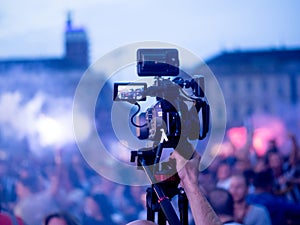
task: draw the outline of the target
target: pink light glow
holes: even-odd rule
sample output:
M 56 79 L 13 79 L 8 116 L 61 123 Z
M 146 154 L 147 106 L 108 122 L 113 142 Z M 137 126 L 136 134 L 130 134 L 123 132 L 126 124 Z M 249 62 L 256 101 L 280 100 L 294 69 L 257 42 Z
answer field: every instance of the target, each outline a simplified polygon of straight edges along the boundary
M 265 154 L 268 148 L 270 140 L 275 140 L 277 145 L 279 148 L 283 146 L 286 140 L 287 135 L 286 133 L 286 129 L 284 123 L 278 118 L 273 116 L 261 115 L 253 117 L 253 125 L 254 129 L 253 138 L 253 146 L 258 155 L 261 156 Z
M 244 147 L 247 141 L 247 131 L 245 127 L 236 127 L 232 128 L 227 131 L 227 135 L 230 141 L 236 149 L 240 149 L 240 148 Z
M 258 156 L 262 156 L 266 153 L 268 146 L 269 141 L 275 139 L 274 133 L 268 128 L 259 128 L 254 131 L 253 140 L 253 146 Z
M 245 127 L 236 127 L 232 128 L 227 131 L 227 136 L 234 147 L 238 150 L 244 147 L 247 142 L 248 132 L 253 132 L 252 141 L 252 145 L 254 149 L 258 156 L 263 156 L 268 149 L 270 140 L 275 140 L 278 147 L 280 151 L 284 151 L 287 139 L 287 133 L 284 122 L 278 118 L 273 116 L 265 115 L 254 115 L 251 121 L 251 130 L 249 130 Z

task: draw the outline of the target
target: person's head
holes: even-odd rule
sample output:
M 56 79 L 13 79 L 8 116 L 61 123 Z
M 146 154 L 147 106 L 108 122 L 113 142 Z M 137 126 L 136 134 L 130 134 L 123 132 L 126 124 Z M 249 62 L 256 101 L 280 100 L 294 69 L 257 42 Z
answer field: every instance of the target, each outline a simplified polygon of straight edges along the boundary
M 274 170 L 280 169 L 282 166 L 282 157 L 279 152 L 272 151 L 268 153 L 267 156 L 268 157 L 267 160 L 269 167 Z
M 240 175 L 235 175 L 231 177 L 229 191 L 231 194 L 233 198 L 234 202 L 240 202 L 244 201 L 246 196 L 248 193 L 248 187 L 247 182 L 244 176 Z
M 211 191 L 208 195 L 208 200 L 218 216 L 220 217 L 223 216 L 233 217 L 234 211 L 234 202 L 232 196 L 227 190 L 220 188 L 216 188 L 215 190 Z
M 80 224 L 73 216 L 66 212 L 54 212 L 56 213 L 52 213 L 46 216 L 44 219 L 43 225 L 80 225 Z
M 252 169 L 252 164 L 251 166 L 250 160 L 245 160 L 237 159 L 233 165 L 233 174 L 239 174 L 243 173 L 248 170 Z
M 254 164 L 254 168 L 253 168 L 256 173 L 259 172 L 266 170 L 268 167 L 266 160 L 267 162 L 267 160 L 262 157 L 260 158 L 258 158 L 255 165 Z
M 221 162 L 217 170 L 217 179 L 223 181 L 221 180 L 225 180 L 230 177 L 231 173 L 231 168 L 229 164 L 230 163 L 225 162 Z
M 282 163 L 282 157 L 276 143 L 276 140 L 271 140 L 269 143 L 268 150 L 267 148 L 267 153 L 265 157 L 265 163 L 273 170 L 277 170 L 281 169 Z
M 274 177 L 272 171 L 269 169 L 262 171 L 255 174 L 254 176 L 253 185 L 255 186 L 256 190 L 265 191 L 270 192 L 271 191 L 274 184 Z
M 201 184 L 201 188 L 202 186 L 206 194 L 207 193 L 208 193 L 214 189 L 215 189 L 216 185 L 216 180 L 214 174 L 209 170 L 207 169 L 203 171 L 199 174 L 199 184 Z
M 86 215 L 90 217 L 95 217 L 99 216 L 103 218 L 104 217 L 111 214 L 113 210 L 111 204 L 106 196 L 102 194 L 93 194 L 95 195 L 90 195 L 85 198 L 84 210 Z
M 154 222 L 146 220 L 136 220 L 134 221 L 133 221 L 125 225 L 156 225 Z
M 29 194 L 37 192 L 39 189 L 39 183 L 37 178 L 32 176 L 28 177 L 19 177 L 16 183 L 16 192 L 19 198 L 20 196 L 21 198 L 26 196 Z
M 49 225 L 67 225 L 67 222 L 63 219 L 65 218 L 56 217 L 55 217 L 51 218 L 51 220 L 46 224 Z

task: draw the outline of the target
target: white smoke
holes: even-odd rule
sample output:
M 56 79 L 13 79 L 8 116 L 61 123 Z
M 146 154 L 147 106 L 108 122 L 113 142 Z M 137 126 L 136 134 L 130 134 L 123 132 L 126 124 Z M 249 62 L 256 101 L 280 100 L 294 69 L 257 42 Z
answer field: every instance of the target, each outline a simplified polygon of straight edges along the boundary
M 81 74 L 44 72 L 42 73 L 30 73 L 19 70 L 15 70 L 0 77 L 0 143 L 2 148 L 7 143 L 21 143 L 25 140 L 28 145 L 29 149 L 39 155 L 43 153 L 44 149 L 57 149 L 69 144 L 75 143 L 72 120 L 72 116 L 73 94 Z M 83 136 L 89 132 L 90 126 L 83 117 L 83 127 L 85 127 L 85 132 Z
M 6 92 L 0 96 L 0 128 L 3 136 L 6 139 L 18 141 L 25 139 L 28 141 L 30 149 L 36 152 L 45 147 L 52 146 L 56 147 L 71 143 L 74 141 L 72 126 L 72 99 L 68 98 L 54 98 L 43 93 L 37 93 L 33 98 L 28 101 L 26 101 L 21 93 L 17 91 L 13 92 Z

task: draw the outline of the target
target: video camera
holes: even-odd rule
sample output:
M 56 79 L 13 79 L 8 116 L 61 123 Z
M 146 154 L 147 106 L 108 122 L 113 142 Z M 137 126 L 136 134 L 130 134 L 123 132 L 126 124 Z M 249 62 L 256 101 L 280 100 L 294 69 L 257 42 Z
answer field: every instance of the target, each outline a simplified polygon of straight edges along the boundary
M 139 82 L 114 83 L 114 90 L 113 101 L 125 101 L 137 106 L 138 110 L 131 116 L 131 123 L 136 129 L 136 136 L 142 140 L 150 140 L 154 142 L 153 147 L 141 149 L 137 151 L 131 151 L 131 162 L 137 161 L 138 170 L 143 168 L 153 187 L 147 189 L 147 220 L 155 221 L 155 212 L 158 212 L 158 224 L 162 225 L 166 224 L 166 218 L 171 225 L 188 224 L 188 213 L 187 198 L 183 189 L 178 189 L 178 185 L 180 181 L 174 164 L 174 160 L 170 159 L 166 162 L 159 163 L 163 148 L 175 148 L 181 155 L 187 159 L 191 158 L 194 150 L 191 146 L 190 140 L 204 139 L 208 133 L 209 129 L 209 120 L 210 108 L 205 98 L 204 89 L 204 76 L 194 76 L 191 80 L 186 80 L 177 75 L 188 75 L 179 69 L 179 59 L 177 49 L 137 49 L 137 72 L 140 77 L 154 76 L 154 85 L 147 87 L 147 83 Z M 156 102 L 144 112 L 139 113 L 141 110 L 140 101 L 147 101 L 147 97 L 155 97 Z M 176 195 L 178 195 L 178 203 L 180 214 L 180 222 L 169 200 Z M 174 78 L 164 78 L 166 76 Z
M 156 142 L 160 142 L 164 131 L 166 136 L 164 147 L 176 147 L 180 138 L 186 138 L 193 140 L 205 138 L 209 130 L 209 117 L 210 111 L 209 106 L 205 99 L 204 88 L 204 76 L 196 76 L 190 80 L 184 80 L 179 74 L 184 72 L 179 69 L 178 49 L 137 49 L 137 72 L 140 77 L 153 76 L 155 80 L 153 86 L 147 87 L 147 83 L 138 82 L 114 83 L 114 92 L 113 101 L 126 101 L 139 107 L 138 110 L 131 118 L 131 123 L 136 129 L 136 135 L 139 139 L 143 140 L 147 139 Z M 147 100 L 147 96 L 152 97 L 156 97 L 156 103 L 145 111 L 139 114 L 141 108 L 138 102 Z M 185 90 L 189 89 L 193 92 L 189 95 Z M 166 76 L 171 77 L 175 77 L 174 79 L 162 78 Z M 134 117 L 138 115 L 135 121 Z

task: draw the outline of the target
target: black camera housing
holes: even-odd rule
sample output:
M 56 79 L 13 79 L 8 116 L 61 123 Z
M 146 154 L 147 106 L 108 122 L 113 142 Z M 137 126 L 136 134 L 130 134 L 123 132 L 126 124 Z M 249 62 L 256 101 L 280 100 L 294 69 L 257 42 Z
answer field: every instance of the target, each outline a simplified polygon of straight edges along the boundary
M 179 65 L 178 50 L 176 49 L 138 49 L 137 52 L 137 72 L 139 76 L 177 76 L 179 73 Z
M 164 147 L 176 148 L 180 138 L 192 140 L 201 140 L 205 138 L 209 131 L 209 126 L 210 108 L 206 100 L 204 90 L 204 77 L 200 75 L 196 75 L 190 80 L 185 80 L 181 77 L 176 75 L 184 72 L 179 69 L 178 49 L 137 49 L 137 71 L 139 76 L 154 76 L 154 84 L 151 86 L 147 86 L 147 83 L 139 82 L 122 82 L 114 83 L 114 92 L 113 101 L 124 101 L 137 106 L 138 110 L 132 115 L 130 120 L 132 125 L 136 128 L 136 136 L 141 140 L 149 139 L 157 143 L 162 141 L 162 131 L 167 137 L 167 141 L 164 141 Z M 145 111 L 139 114 L 141 108 L 138 102 L 145 101 L 148 96 L 156 98 L 156 103 Z M 188 94 L 182 89 L 191 89 L 193 94 Z M 186 102 L 192 102 L 193 106 L 189 108 Z M 171 81 L 170 76 L 175 76 Z M 168 76 L 168 78 L 163 78 L 163 76 Z

